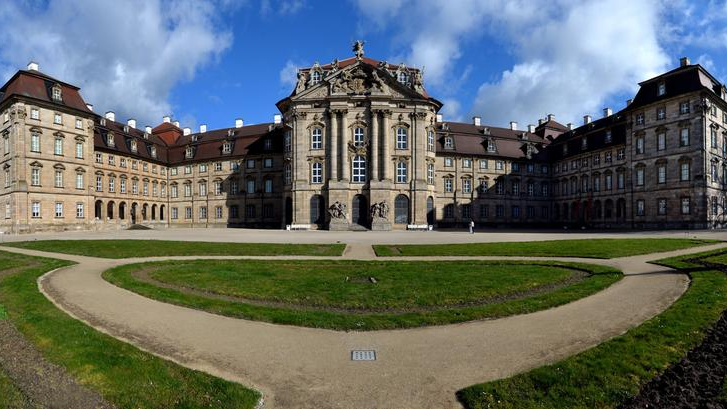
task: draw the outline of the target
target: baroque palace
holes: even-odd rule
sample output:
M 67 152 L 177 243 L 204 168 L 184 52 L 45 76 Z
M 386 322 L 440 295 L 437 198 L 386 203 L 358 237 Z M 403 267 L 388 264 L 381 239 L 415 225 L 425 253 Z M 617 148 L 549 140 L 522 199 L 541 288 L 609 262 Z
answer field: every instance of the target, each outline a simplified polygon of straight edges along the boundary
M 477 116 L 469 123 L 448 122 L 437 113 L 443 105 L 425 91 L 421 70 L 364 57 L 363 43 L 356 42 L 353 57 L 299 70 L 297 84 L 291 95 L 276 104 L 280 112 L 272 123 L 245 125 L 239 118 L 231 128 L 209 130 L 202 124 L 197 133 L 166 116 L 157 127 L 139 128 L 134 119 L 118 123 L 112 111 L 100 117 L 82 98 L 77 87 L 43 74 L 35 62 L 15 74 L 0 90 L 0 168 L 0 229 L 8 233 L 47 230 L 127 228 L 135 224 L 157 227 L 247 226 L 251 227 L 333 229 L 419 229 L 465 225 L 472 219 L 479 225 L 506 226 L 587 226 L 599 228 L 707 228 L 724 226 L 727 182 L 727 104 L 725 87 L 699 65 L 682 58 L 678 68 L 641 83 L 638 93 L 618 113 L 606 108 L 598 120 L 585 115 L 582 126 L 560 125 L 551 114 L 522 130 L 512 121 L 508 129 L 484 125 Z

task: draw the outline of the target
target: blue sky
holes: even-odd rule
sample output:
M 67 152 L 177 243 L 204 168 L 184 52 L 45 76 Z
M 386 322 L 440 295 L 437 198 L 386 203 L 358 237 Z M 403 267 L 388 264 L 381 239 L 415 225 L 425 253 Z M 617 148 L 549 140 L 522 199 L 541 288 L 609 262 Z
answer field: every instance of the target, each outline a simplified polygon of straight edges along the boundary
M 157 125 L 164 114 L 171 114 L 185 126 L 195 128 L 204 122 L 211 128 L 230 127 L 239 116 L 248 124 L 272 121 L 276 102 L 291 92 L 296 68 L 350 57 L 352 41 L 365 40 L 366 56 L 425 68 L 424 82 L 428 92 L 445 103 L 443 113 L 446 119 L 468 121 L 477 114 L 489 125 L 505 126 L 513 119 L 523 128 L 552 112 L 560 122 L 580 123 L 585 113 L 599 118 L 604 107 L 620 110 L 637 89 L 637 82 L 675 67 L 680 56 L 689 56 L 694 63 L 699 62 L 724 82 L 727 64 L 727 6 L 726 1 L 646 0 L 577 1 L 573 0 L 352 0 L 344 1 L 288 0 L 78 0 L 24 1 L 0 0 L 0 75 L 4 81 L 31 59 L 39 62 L 41 71 L 81 87 L 87 101 L 94 104 L 96 112 L 115 111 L 119 120 L 135 117 L 140 125 Z

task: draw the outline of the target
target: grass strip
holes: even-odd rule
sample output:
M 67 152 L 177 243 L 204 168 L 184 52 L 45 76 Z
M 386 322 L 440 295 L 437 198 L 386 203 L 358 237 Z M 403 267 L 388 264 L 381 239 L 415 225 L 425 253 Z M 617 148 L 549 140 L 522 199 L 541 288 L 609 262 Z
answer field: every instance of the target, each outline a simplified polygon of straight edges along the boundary
M 377 256 L 381 257 L 404 256 L 514 256 L 559 257 L 614 258 L 670 251 L 715 243 L 719 241 L 695 239 L 667 238 L 660 239 L 646 238 L 644 239 L 610 239 L 562 240 L 519 242 L 412 245 L 373 245 L 374 250 Z
M 38 240 L 21 242 L 5 243 L 5 245 L 18 248 L 104 258 L 119 259 L 123 258 L 169 256 L 195 256 L 199 255 L 214 256 L 271 256 L 294 255 L 317 256 L 341 256 L 346 244 L 304 244 L 203 242 L 152 240 Z
M 71 375 L 81 383 L 97 391 L 110 402 L 121 408 L 175 408 L 182 409 L 205 408 L 253 408 L 258 400 L 259 394 L 238 384 L 220 379 L 198 371 L 191 370 L 152 355 L 97 331 L 70 317 L 58 309 L 38 291 L 36 279 L 49 270 L 69 265 L 64 261 L 0 252 L 0 266 L 4 260 L 34 262 L 34 266 L 9 275 L 0 281 L 0 297 L 13 324 L 52 362 L 66 368 Z
M 569 285 L 541 294 L 486 304 L 456 307 L 439 306 L 421 311 L 409 312 L 359 312 L 341 311 L 334 305 L 324 308 L 312 309 L 263 305 L 221 299 L 185 292 L 175 288 L 165 288 L 136 279 L 132 274 L 136 270 L 162 265 L 180 266 L 185 264 L 162 263 L 143 263 L 120 266 L 104 272 L 103 277 L 114 284 L 153 299 L 233 317 L 283 324 L 340 330 L 370 330 L 417 327 L 431 325 L 438 325 L 527 313 L 558 306 L 595 293 L 611 285 L 622 277 L 621 273 L 609 267 L 569 263 L 552 263 L 560 266 L 565 265 L 590 271 L 593 275 Z M 448 284 L 433 279 L 430 283 L 429 294 L 416 293 L 410 302 L 416 304 L 416 297 L 427 299 L 442 295 L 437 291 Z M 514 267 L 520 265 L 528 267 L 530 263 L 505 261 L 500 263 Z M 234 265 L 243 267 L 249 264 L 257 264 L 263 262 L 247 260 L 243 262 L 236 261 Z M 416 274 L 396 288 L 400 289 L 418 278 Z M 267 285 L 273 289 L 287 285 L 284 281 Z M 311 271 L 319 267 L 320 263 L 305 263 Z M 298 275 L 304 281 L 307 277 L 306 271 L 300 271 Z M 199 260 L 204 265 L 211 266 L 211 260 Z M 348 274 L 351 269 L 343 265 L 343 273 Z M 406 263 L 386 262 L 396 269 L 395 265 Z M 488 263 L 478 262 L 486 267 Z M 275 291 L 268 296 L 276 296 Z M 270 265 L 274 262 L 264 261 Z M 310 293 L 315 298 L 316 294 Z
M 727 307 L 727 275 L 718 271 L 693 271 L 691 285 L 685 294 L 663 313 L 635 328 L 598 346 L 552 365 L 544 366 L 510 378 L 472 386 L 458 392 L 458 397 L 465 407 L 470 409 L 489 408 L 612 408 L 639 392 L 640 387 L 672 364 L 678 361 L 691 349 L 700 343 L 708 330 Z M 695 267 L 684 260 L 702 255 L 690 255 L 678 258 L 663 260 L 659 263 L 680 268 Z

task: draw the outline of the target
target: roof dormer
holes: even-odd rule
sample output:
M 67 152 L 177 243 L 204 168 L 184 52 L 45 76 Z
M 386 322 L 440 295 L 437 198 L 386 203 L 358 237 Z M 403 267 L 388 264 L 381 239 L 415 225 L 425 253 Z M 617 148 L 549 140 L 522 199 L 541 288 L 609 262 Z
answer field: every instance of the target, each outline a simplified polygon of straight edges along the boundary
M 56 102 L 62 102 L 62 90 L 61 85 L 57 83 L 52 86 L 51 91 L 52 100 Z

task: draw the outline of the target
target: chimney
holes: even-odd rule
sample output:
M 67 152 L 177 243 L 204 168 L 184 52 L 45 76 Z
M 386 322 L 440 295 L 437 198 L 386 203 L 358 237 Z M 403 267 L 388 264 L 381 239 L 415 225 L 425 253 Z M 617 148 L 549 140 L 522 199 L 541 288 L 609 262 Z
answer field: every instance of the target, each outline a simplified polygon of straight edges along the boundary
M 541 126 L 544 122 L 545 121 L 541 118 L 539 118 L 538 121 L 538 126 Z
M 573 123 L 568 123 L 567 126 L 569 130 L 573 130 L 574 128 L 574 127 Z
M 152 127 L 147 125 L 146 127 L 145 125 L 145 133 L 150 134 L 152 134 Z
M 191 128 L 187 127 L 186 126 L 183 130 L 183 135 L 190 135 L 191 133 Z
M 275 114 L 274 117 L 274 124 L 281 124 L 282 122 L 282 116 L 279 114 Z
M 555 118 L 554 114 L 548 114 L 547 117 L 547 121 L 553 121 Z
M 529 124 L 528 127 L 528 132 L 533 133 L 535 132 L 535 127 L 536 129 L 535 125 L 531 124 Z
M 478 126 L 482 125 L 481 124 L 481 117 L 477 116 L 474 116 L 472 117 L 473 121 L 473 125 Z
M 93 111 L 93 105 L 91 104 L 86 104 L 87 108 L 89 111 Z
M 239 128 L 243 127 L 244 121 L 243 123 L 243 119 L 239 118 L 237 119 L 235 119 L 235 128 Z
M 603 109 L 603 114 L 604 118 L 612 115 L 612 111 L 610 107 L 607 107 Z
M 179 128 L 180 124 L 180 122 L 178 121 L 173 121 L 172 124 L 178 128 Z
M 690 65 L 690 59 L 687 57 L 683 57 L 681 58 L 680 59 L 680 67 L 684 67 Z M 29 66 L 30 68 L 30 63 Z
M 163 116 L 163 123 L 170 123 L 171 121 L 171 117 L 169 116 Z
M 105 114 L 105 118 L 108 120 L 113 121 L 115 121 L 115 113 L 112 111 L 107 111 Z
M 443 122 L 443 115 L 441 114 L 437 114 L 436 117 L 436 122 L 440 123 Z
M 136 120 L 132 118 L 127 120 L 127 124 L 129 128 L 136 128 Z
M 518 122 L 512 121 L 510 123 L 510 129 L 513 130 L 517 130 L 517 123 Z
M 583 121 L 584 125 L 589 124 L 591 121 L 591 117 L 590 115 L 586 115 L 583 117 Z
M 30 61 L 27 65 L 27 70 L 32 71 L 39 71 L 39 64 L 33 61 Z
M 207 132 L 207 125 L 205 124 L 201 124 L 199 128 L 199 133 L 203 133 Z
M 634 99 L 628 99 L 626 102 L 626 106 L 628 106 L 632 104 L 633 100 Z

